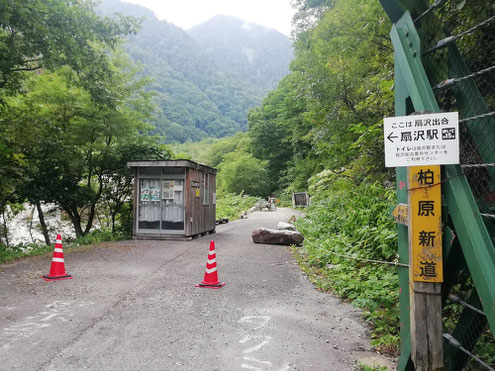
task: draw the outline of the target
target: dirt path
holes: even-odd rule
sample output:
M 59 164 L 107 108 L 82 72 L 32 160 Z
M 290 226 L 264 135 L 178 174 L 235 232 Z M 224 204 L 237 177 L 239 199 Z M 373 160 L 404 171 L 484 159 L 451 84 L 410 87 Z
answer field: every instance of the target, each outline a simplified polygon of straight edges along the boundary
M 318 292 L 301 273 L 288 247 L 252 244 L 250 232 L 258 226 L 274 228 L 278 221 L 287 221 L 293 213 L 290 209 L 280 209 L 275 212 L 256 212 L 245 219 L 218 226 L 217 234 L 189 241 L 126 241 L 73 250 L 65 254 L 66 269 L 74 278 L 66 281 L 45 282 L 40 275 L 48 273 L 51 256 L 31 258 L 0 266 L 0 364 L 2 369 L 41 370 L 275 370 L 354 370 L 358 359 L 377 356 L 370 350 L 368 336 L 358 311 L 329 294 Z M 210 238 L 216 241 L 219 278 L 228 284 L 220 290 L 199 289 L 194 286 L 203 279 Z

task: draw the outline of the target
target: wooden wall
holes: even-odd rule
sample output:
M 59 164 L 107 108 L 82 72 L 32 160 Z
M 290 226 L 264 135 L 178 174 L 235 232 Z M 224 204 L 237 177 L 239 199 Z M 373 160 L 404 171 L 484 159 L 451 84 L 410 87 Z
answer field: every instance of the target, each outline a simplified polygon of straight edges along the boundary
M 215 230 L 216 224 L 216 206 L 214 203 L 214 194 L 216 194 L 216 174 L 209 173 L 209 185 L 208 190 L 209 196 L 207 205 L 203 203 L 203 199 L 204 195 L 203 190 L 203 176 L 204 172 L 193 168 L 187 168 L 186 173 L 186 178 L 185 191 L 186 195 L 185 204 L 185 235 L 190 236 Z M 199 184 L 199 197 L 196 196 L 196 191 Z

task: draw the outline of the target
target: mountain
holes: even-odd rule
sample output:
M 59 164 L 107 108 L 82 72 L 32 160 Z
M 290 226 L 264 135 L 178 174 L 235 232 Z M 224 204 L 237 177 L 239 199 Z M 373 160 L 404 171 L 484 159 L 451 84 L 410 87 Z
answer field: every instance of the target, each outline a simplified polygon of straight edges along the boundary
M 267 48 L 264 55 L 262 47 L 256 47 L 254 39 L 263 45 L 272 45 L 282 41 L 292 55 L 290 40 L 277 32 L 252 24 L 254 32 L 250 35 L 244 22 L 231 17 L 218 16 L 207 22 L 192 29 L 190 34 L 184 30 L 168 22 L 156 18 L 152 11 L 138 5 L 123 2 L 119 0 L 104 0 L 99 9 L 100 14 L 110 16 L 116 13 L 144 18 L 141 29 L 137 35 L 129 37 L 125 49 L 132 60 L 142 66 L 142 74 L 151 77 L 154 81 L 149 88 L 158 92 L 155 100 L 158 107 L 156 117 L 152 123 L 156 128 L 156 133 L 166 136 L 168 142 L 196 141 L 206 137 L 224 137 L 246 129 L 248 110 L 260 104 L 264 96 L 288 70 L 290 58 L 274 60 L 271 48 Z M 237 46 L 233 37 L 226 42 L 226 37 L 220 37 L 222 27 L 229 27 L 229 33 L 239 35 Z M 221 52 L 229 61 L 222 60 L 215 51 Z M 197 34 L 203 28 L 206 38 Z M 268 35 L 267 41 L 262 41 L 262 34 Z
M 235 74 L 254 85 L 262 87 L 265 92 L 274 89 L 280 80 L 289 73 L 289 65 L 293 57 L 292 44 L 290 39 L 276 30 L 250 23 L 231 16 L 219 15 L 187 31 L 203 49 L 208 57 L 225 70 Z

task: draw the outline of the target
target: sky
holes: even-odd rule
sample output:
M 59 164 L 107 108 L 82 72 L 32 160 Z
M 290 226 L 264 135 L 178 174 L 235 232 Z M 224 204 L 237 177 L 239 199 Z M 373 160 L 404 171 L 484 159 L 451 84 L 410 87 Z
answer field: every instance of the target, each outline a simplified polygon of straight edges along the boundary
M 273 28 L 290 37 L 291 25 L 291 21 L 294 11 L 290 5 L 290 0 L 123 0 L 126 2 L 138 4 L 152 10 L 159 19 L 168 21 L 184 29 L 187 29 L 208 20 L 218 14 L 229 15 L 237 17 L 249 22 L 253 22 L 268 27 Z

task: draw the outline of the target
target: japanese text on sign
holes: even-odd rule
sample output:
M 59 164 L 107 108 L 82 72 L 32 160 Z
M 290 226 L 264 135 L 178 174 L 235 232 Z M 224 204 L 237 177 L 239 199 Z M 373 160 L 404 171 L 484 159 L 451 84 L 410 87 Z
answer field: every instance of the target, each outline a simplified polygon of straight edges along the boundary
M 387 167 L 412 166 L 434 164 L 459 164 L 459 145 L 458 112 L 440 113 L 421 115 L 384 118 L 385 163 Z
M 397 204 L 392 213 L 395 221 L 400 224 L 408 226 L 408 205 L 406 204 Z
M 440 165 L 432 165 L 434 166 L 409 167 L 409 205 L 410 209 L 409 222 L 409 232 L 411 236 L 411 274 L 413 281 L 430 282 L 442 282 L 443 280 L 441 214 L 441 206 Z

